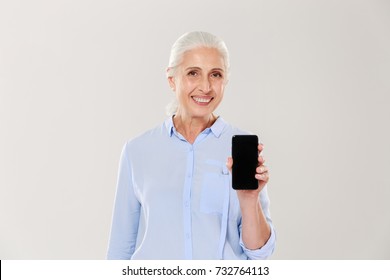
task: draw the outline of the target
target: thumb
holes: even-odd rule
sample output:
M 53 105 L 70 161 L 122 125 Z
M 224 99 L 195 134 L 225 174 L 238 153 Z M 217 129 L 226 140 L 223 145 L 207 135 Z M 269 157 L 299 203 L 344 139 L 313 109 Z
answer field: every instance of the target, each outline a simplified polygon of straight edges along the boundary
M 233 161 L 232 157 L 228 157 L 226 164 L 227 169 L 228 167 L 229 172 L 230 172 L 232 171 Z

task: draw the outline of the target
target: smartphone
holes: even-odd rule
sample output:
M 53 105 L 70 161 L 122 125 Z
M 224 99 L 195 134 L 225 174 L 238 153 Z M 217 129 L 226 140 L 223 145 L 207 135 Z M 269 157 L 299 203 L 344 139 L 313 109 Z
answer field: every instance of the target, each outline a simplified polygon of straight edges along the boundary
M 233 160 L 232 173 L 232 185 L 233 189 L 238 190 L 252 190 L 258 188 L 258 181 L 255 177 L 256 171 L 258 164 L 258 137 L 255 135 L 234 135 L 232 138 L 232 156 Z

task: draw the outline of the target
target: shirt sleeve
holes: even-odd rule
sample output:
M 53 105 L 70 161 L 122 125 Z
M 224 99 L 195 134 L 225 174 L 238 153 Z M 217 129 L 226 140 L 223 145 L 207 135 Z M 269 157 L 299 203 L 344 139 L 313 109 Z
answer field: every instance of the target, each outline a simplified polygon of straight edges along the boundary
M 139 222 L 140 210 L 140 204 L 135 195 L 133 187 L 131 167 L 127 153 L 127 145 L 125 145 L 122 150 L 119 167 L 116 191 L 113 213 L 111 229 L 108 248 L 107 259 L 130 259 L 135 250 Z
M 260 193 L 259 197 L 262 209 L 267 221 L 270 226 L 271 233 L 269 238 L 265 244 L 261 248 L 253 250 L 246 248 L 243 242 L 242 237 L 242 226 L 241 223 L 239 227 L 240 233 L 240 245 L 246 255 L 247 255 L 248 259 L 255 260 L 265 259 L 269 258 L 272 254 L 274 250 L 276 241 L 276 234 L 272 222 L 270 215 L 269 206 L 270 203 L 267 192 L 267 187 L 266 185 Z

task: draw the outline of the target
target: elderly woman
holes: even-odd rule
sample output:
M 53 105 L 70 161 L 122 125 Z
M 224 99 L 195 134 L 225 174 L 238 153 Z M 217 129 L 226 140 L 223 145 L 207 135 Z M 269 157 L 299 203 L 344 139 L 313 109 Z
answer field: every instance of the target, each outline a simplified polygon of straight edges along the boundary
M 168 82 L 176 97 L 176 105 L 171 116 L 161 125 L 127 142 L 122 151 L 117 186 L 114 211 L 107 258 L 112 259 L 265 259 L 272 254 L 275 244 L 275 233 L 271 222 L 266 184 L 269 178 L 268 171 L 260 154 L 255 176 L 258 181 L 258 188 L 254 190 L 232 190 L 230 171 L 234 161 L 230 158 L 232 136 L 238 134 L 249 134 L 230 125 L 221 118 L 213 113 L 222 101 L 229 74 L 229 62 L 228 51 L 223 41 L 214 35 L 204 32 L 191 32 L 183 35 L 173 45 L 167 72 Z M 258 145 L 259 153 L 263 149 L 262 145 Z

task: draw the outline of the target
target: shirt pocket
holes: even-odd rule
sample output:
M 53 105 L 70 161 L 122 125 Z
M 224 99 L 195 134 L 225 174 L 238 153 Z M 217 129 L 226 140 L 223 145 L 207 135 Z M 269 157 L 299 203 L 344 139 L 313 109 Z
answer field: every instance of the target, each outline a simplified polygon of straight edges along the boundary
M 203 177 L 200 201 L 200 211 L 204 213 L 211 214 L 222 214 L 226 197 L 226 192 L 229 192 L 229 173 L 226 167 L 219 162 L 215 162 L 211 162 L 213 172 L 205 172 Z

